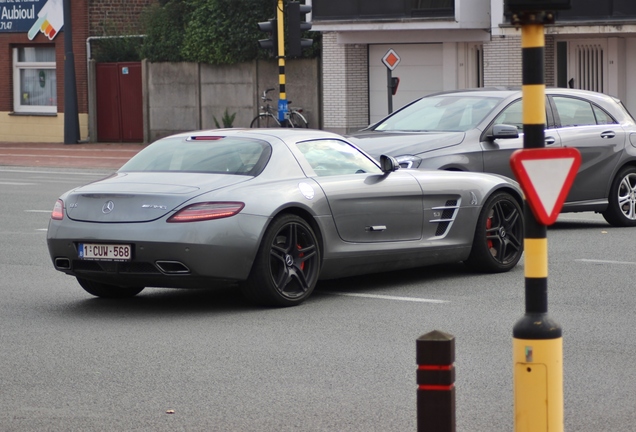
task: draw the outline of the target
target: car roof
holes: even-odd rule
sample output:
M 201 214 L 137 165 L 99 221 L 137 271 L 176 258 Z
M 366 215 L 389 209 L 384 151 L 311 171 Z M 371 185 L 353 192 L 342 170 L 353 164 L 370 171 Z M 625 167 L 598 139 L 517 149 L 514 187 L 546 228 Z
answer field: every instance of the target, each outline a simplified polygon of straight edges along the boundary
M 265 139 L 275 137 L 283 140 L 300 141 L 312 139 L 325 138 L 344 139 L 341 135 L 325 131 L 312 129 L 300 128 L 228 128 L 226 129 L 213 129 L 192 131 L 171 135 L 172 138 L 183 138 L 213 136 L 240 136 Z
M 486 97 L 490 96 L 494 96 L 506 98 L 513 96 L 518 96 L 522 91 L 521 86 L 494 86 L 492 87 L 474 88 L 446 91 L 432 94 L 424 97 L 441 95 L 454 94 L 460 95 L 467 94 Z M 544 93 L 552 95 L 565 95 L 584 98 L 611 101 L 619 101 L 615 97 L 605 94 L 587 90 L 556 87 L 547 87 Z

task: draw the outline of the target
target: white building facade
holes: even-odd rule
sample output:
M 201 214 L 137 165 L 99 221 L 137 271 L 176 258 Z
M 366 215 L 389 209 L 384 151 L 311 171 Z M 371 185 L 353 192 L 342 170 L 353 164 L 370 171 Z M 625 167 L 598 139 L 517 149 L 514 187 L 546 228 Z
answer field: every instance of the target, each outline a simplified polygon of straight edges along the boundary
M 389 49 L 393 49 L 401 59 L 390 75 L 400 78 L 397 94 L 392 97 L 392 107 L 396 109 L 416 98 L 439 91 L 486 86 L 521 86 L 521 59 L 520 30 L 510 25 L 505 13 L 503 0 L 407 0 L 403 2 L 340 0 L 313 0 L 313 30 L 323 32 L 323 128 L 341 133 L 347 133 L 363 128 L 387 115 L 389 110 L 389 95 L 387 89 L 388 69 L 381 60 Z M 587 0 L 571 0 L 572 10 L 558 12 L 556 24 L 546 26 L 545 69 L 546 85 L 589 89 L 619 97 L 632 112 L 636 112 L 636 2 L 621 0 L 594 2 Z

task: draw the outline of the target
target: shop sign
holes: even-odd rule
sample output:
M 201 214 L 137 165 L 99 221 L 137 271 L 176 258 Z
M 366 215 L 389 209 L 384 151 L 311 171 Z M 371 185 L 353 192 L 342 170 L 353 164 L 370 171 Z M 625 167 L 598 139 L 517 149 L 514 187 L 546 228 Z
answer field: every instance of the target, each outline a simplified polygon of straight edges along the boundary
M 63 4 L 63 0 L 0 0 L 0 32 L 26 33 L 29 40 L 34 39 L 40 32 L 52 40 L 62 28 L 64 23 Z

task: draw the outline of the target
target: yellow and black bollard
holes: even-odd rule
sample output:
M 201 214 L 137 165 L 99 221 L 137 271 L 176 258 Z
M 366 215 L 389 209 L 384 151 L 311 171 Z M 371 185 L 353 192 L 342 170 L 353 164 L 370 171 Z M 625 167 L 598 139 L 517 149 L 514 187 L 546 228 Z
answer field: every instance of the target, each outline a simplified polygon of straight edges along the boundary
M 524 238 L 525 260 L 525 315 L 513 327 L 514 420 L 515 432 L 562 432 L 564 426 L 563 403 L 563 357 L 562 328 L 548 316 L 548 260 L 547 227 L 537 220 L 526 200 L 524 206 L 525 227 Z M 544 66 L 544 49 L 545 45 L 544 24 L 554 22 L 554 12 L 549 9 L 559 3 L 557 9 L 569 8 L 569 2 L 533 2 L 508 0 L 507 6 L 512 13 L 512 23 L 522 27 L 522 89 L 524 149 L 545 148 L 545 122 L 546 116 Z M 529 10 L 525 9 L 530 6 L 538 8 Z M 542 10 L 539 6 L 547 8 Z

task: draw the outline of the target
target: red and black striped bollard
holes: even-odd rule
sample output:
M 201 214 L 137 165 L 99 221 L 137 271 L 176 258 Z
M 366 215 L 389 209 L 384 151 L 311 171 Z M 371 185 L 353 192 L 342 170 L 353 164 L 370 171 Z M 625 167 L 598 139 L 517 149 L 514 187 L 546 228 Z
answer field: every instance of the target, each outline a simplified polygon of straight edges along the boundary
M 417 392 L 417 420 L 418 432 L 456 432 L 456 420 L 455 369 L 454 365 L 455 355 L 455 336 L 436 330 L 419 337 L 416 342 L 417 380 L 418 387 Z

